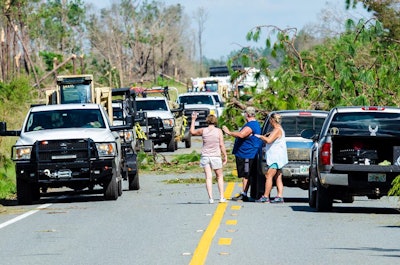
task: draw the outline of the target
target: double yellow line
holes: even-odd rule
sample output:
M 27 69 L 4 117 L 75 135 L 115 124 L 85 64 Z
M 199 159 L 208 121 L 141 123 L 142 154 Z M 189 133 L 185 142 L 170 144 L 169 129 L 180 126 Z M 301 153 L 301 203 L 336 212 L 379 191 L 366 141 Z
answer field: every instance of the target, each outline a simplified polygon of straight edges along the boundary
M 197 247 L 189 264 L 192 265 L 200 265 L 205 264 L 206 259 L 213 239 L 218 229 L 227 207 L 229 203 L 219 203 L 215 212 L 212 218 Z M 234 182 L 229 182 L 225 190 L 224 197 L 226 198 L 230 198 L 234 188 Z

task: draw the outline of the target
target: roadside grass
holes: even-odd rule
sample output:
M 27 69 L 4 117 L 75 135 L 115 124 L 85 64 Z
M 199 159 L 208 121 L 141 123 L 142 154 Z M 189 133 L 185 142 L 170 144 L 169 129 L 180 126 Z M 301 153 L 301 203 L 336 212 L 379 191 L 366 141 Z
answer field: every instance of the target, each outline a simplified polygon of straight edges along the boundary
M 14 168 L 0 168 L 0 199 L 11 199 L 15 197 L 16 190 L 15 177 L 15 173 Z
M 204 183 L 203 169 L 199 165 L 200 157 L 200 153 L 194 151 L 189 154 L 182 154 L 174 156 L 170 161 L 162 154 L 158 153 L 151 155 L 141 152 L 139 153 L 138 160 L 140 164 L 140 170 L 142 173 L 163 174 L 181 174 L 190 173 L 201 174 L 201 177 L 179 178 L 179 177 L 163 181 L 168 184 L 189 184 Z M 236 174 L 235 159 L 233 155 L 231 155 L 229 150 L 227 150 L 228 156 L 228 163 L 224 167 L 224 181 L 234 182 L 239 181 Z M 215 177 L 213 181 L 215 183 Z

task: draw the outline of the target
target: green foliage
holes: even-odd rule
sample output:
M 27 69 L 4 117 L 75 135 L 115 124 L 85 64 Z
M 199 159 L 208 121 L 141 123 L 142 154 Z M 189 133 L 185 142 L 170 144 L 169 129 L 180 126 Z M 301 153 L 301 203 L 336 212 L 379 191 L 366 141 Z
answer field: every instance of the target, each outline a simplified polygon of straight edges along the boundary
M 6 171 L 3 171 L 3 169 L 0 169 L 0 199 L 7 199 L 11 197 L 16 191 L 16 187 L 15 183 L 11 178 L 7 176 Z
M 13 130 L 20 128 L 27 111 L 32 100 L 33 90 L 29 83 L 29 78 L 23 76 L 14 79 L 9 83 L 0 83 L 0 121 L 7 121 L 7 129 Z M 15 174 L 12 159 L 11 161 L 10 154 L 11 147 L 15 142 L 17 137 L 0 137 L 0 197 L 5 198 L 15 191 L 15 185 L 13 179 L 15 178 Z
M 63 57 L 61 54 L 57 54 L 53 52 L 43 51 L 39 52 L 39 54 L 43 59 L 46 65 L 46 71 L 51 71 L 53 68 L 54 61 L 56 58 L 58 62 L 62 62 L 63 61 Z
M 357 23 L 349 19 L 346 23 L 346 31 L 337 38 L 328 39 L 323 43 L 303 51 L 297 50 L 295 43 L 296 36 L 291 29 L 278 29 L 272 26 L 266 28 L 277 32 L 276 39 L 269 54 L 273 57 L 283 53 L 281 66 L 273 71 L 268 71 L 270 58 L 264 56 L 256 58 L 246 55 L 239 55 L 244 61 L 253 60 L 248 65 L 254 65 L 269 77 L 270 81 L 268 89 L 259 94 L 252 97 L 252 104 L 261 110 L 269 111 L 279 109 L 296 109 L 300 108 L 311 109 L 320 108 L 328 110 L 337 105 L 378 105 L 395 106 L 400 105 L 399 99 L 396 95 L 400 94 L 400 89 L 397 85 L 400 81 L 400 75 L 395 74 L 399 68 L 400 46 L 396 41 L 388 42 L 387 33 L 383 29 L 382 24 L 377 21 L 367 24 L 362 19 Z M 261 29 L 257 28 L 246 36 L 253 40 L 257 40 Z M 229 63 L 239 59 L 238 58 L 230 59 Z M 265 43 L 271 43 L 270 36 Z
M 389 190 L 388 195 L 391 196 L 400 196 L 400 176 L 398 176 L 393 180 L 392 184 L 392 188 Z

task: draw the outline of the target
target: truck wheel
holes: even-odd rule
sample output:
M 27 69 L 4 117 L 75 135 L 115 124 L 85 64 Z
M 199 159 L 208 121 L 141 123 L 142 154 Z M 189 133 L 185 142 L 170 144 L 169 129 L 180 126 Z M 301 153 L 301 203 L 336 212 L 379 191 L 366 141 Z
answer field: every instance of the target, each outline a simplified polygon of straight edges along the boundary
M 354 201 L 354 196 L 350 195 L 346 195 L 341 199 L 342 201 L 342 203 L 353 203 Z
M 189 133 L 189 137 L 185 140 L 185 148 L 191 148 L 191 136 Z
M 139 174 L 137 171 L 136 174 L 130 174 L 128 175 L 129 183 L 129 190 L 138 190 L 140 189 L 139 178 Z
M 17 196 L 18 204 L 23 205 L 30 205 L 33 203 L 34 191 L 33 189 L 28 182 L 17 178 Z
M 118 183 L 118 196 L 121 196 L 123 192 L 122 184 L 122 180 L 119 180 Z
M 104 196 L 105 200 L 117 200 L 118 196 L 118 188 L 117 177 L 117 173 L 115 169 L 113 169 L 113 174 L 110 180 L 104 184 Z
M 167 151 L 174 152 L 176 150 L 175 147 L 175 137 L 173 134 L 167 146 Z
M 39 200 L 41 196 L 40 195 L 40 189 L 39 185 L 36 185 L 32 186 L 32 192 L 33 196 L 32 197 L 34 201 L 35 201 Z
M 309 206 L 312 208 L 316 208 L 316 192 L 314 183 L 311 176 L 309 178 L 308 198 L 309 200 Z
M 333 199 L 332 198 L 330 194 L 328 189 L 324 187 L 317 181 L 316 201 L 316 207 L 317 211 L 322 212 L 327 212 L 332 210 Z

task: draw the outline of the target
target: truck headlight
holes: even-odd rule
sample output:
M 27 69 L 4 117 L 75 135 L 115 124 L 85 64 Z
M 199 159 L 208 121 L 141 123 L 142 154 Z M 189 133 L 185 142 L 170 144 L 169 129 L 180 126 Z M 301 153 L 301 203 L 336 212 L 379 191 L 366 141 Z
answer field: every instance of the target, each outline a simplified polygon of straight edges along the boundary
M 133 139 L 133 132 L 132 130 L 129 130 L 125 131 L 120 131 L 119 136 L 127 142 L 131 142 Z
M 174 125 L 174 120 L 172 119 L 163 119 L 163 125 L 167 127 L 173 127 Z
M 13 149 L 13 159 L 16 160 L 28 160 L 31 158 L 32 146 L 23 146 L 17 147 L 19 146 L 14 146 Z
M 96 146 L 98 153 L 100 157 L 103 156 L 115 156 L 116 154 L 116 144 L 114 143 L 96 143 Z

